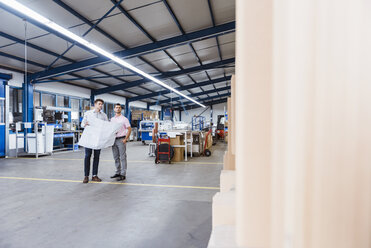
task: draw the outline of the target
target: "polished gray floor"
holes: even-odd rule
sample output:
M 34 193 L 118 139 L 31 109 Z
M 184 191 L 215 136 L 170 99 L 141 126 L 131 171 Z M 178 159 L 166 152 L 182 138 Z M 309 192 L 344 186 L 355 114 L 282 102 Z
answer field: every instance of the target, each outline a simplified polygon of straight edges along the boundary
M 60 153 L 38 159 L 27 158 L 17 159 L 0 159 L 0 248 L 45 247 L 114 247 L 137 248 L 191 248 L 206 247 L 211 233 L 211 206 L 213 195 L 218 191 L 220 171 L 222 167 L 222 159 L 226 145 L 220 142 L 212 148 L 213 153 L 211 157 L 198 157 L 189 159 L 189 163 L 182 163 L 154 165 L 153 159 L 147 156 L 148 146 L 144 146 L 139 142 L 131 142 L 128 146 L 128 171 L 126 184 L 106 184 L 115 181 L 109 178 L 114 172 L 111 149 L 102 150 L 99 175 L 105 183 L 96 183 L 82 184 L 83 174 L 83 152 Z M 196 188 L 186 188 L 182 186 L 193 186 Z

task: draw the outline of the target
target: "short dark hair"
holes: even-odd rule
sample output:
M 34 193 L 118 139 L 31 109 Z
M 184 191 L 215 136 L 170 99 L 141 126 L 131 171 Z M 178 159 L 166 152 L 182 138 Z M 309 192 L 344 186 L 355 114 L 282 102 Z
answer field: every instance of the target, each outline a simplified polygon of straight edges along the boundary
M 122 105 L 120 103 L 116 103 L 115 106 L 116 108 L 116 106 L 120 106 L 122 109 Z
M 103 105 L 104 103 L 105 102 L 101 99 L 96 99 L 94 102 L 95 105 L 97 102 L 101 102 Z

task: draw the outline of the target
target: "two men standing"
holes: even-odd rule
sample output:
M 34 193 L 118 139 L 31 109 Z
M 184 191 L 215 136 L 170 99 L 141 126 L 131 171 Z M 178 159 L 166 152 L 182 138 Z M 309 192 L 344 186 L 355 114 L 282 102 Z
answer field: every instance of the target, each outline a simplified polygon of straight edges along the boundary
M 118 103 L 114 107 L 115 115 L 110 121 L 118 123 L 122 126 L 117 133 L 116 137 L 112 150 L 115 162 L 116 170 L 116 174 L 110 178 L 118 178 L 118 180 L 125 180 L 126 178 L 127 161 L 126 154 L 126 144 L 130 136 L 131 130 L 130 124 L 127 118 L 121 114 L 122 109 L 120 104 Z M 98 169 L 100 153 L 100 149 L 96 149 L 85 148 L 84 171 L 85 175 L 83 183 L 88 183 L 89 180 L 91 156 L 94 150 L 92 181 L 100 182 L 102 181 L 98 176 Z M 94 109 L 86 112 L 80 126 L 84 128 L 92 124 L 87 121 L 94 120 L 91 116 L 104 121 L 108 121 L 107 115 L 102 112 L 104 102 L 101 98 L 94 101 Z

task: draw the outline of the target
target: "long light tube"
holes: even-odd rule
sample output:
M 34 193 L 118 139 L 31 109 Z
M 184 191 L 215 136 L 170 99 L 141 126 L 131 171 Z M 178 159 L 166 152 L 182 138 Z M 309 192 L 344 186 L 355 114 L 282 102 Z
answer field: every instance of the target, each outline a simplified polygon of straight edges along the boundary
M 71 39 L 79 43 L 100 54 L 107 57 L 117 63 L 133 71 L 154 82 L 193 102 L 205 108 L 206 106 L 186 95 L 168 85 L 156 78 L 143 71 L 132 65 L 120 58 L 90 42 L 75 34 L 45 17 L 41 15 L 29 8 L 14 0 L 0 0 L 0 2 L 21 13 L 41 23 Z

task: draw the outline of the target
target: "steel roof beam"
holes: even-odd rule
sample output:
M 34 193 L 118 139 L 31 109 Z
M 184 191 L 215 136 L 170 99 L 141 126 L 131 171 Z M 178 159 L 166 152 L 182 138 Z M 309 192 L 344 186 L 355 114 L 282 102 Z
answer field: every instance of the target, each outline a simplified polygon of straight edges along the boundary
M 156 78 L 161 79 L 170 78 L 181 75 L 195 72 L 205 70 L 212 69 L 219 65 L 224 64 L 228 64 L 233 63 L 235 62 L 235 58 L 230 58 L 232 59 L 228 59 L 221 61 L 210 63 L 202 66 L 198 66 L 177 71 L 171 72 L 166 72 L 156 76 Z M 141 85 L 150 81 L 151 80 L 145 79 L 140 79 L 142 80 L 137 80 L 132 82 L 121 84 L 100 89 L 93 91 L 94 96 L 95 95 L 112 92 L 114 91 L 127 89 L 133 87 Z
M 218 88 L 202 92 L 192 94 L 188 95 L 193 98 L 194 97 L 202 96 L 203 95 L 208 94 L 217 93 L 221 91 L 223 91 L 230 90 L 230 86 L 228 86 L 226 87 Z M 151 106 L 156 105 L 160 105 L 169 103 L 173 101 L 179 101 L 185 98 L 181 97 L 177 97 L 175 98 L 169 99 L 161 101 L 160 101 L 157 103 L 150 103 L 149 105 Z
M 0 4 L 0 8 L 1 8 L 10 13 L 36 26 L 60 38 L 70 42 L 72 43 L 75 41 L 70 38 L 66 37 L 63 35 L 57 32 L 45 25 L 38 22 L 19 12 L 14 10 L 7 6 L 1 3 Z M 77 44 L 79 47 L 88 51 L 93 54 L 97 55 L 98 57 L 102 57 L 100 54 L 91 49 L 87 48 L 84 46 L 80 44 Z
M 80 15 L 73 9 L 60 0 L 52 0 L 56 3 L 67 10 L 78 18 L 81 17 L 85 19 L 86 21 L 84 21 L 84 22 L 88 21 L 90 28 L 81 36 L 84 37 L 92 30 L 95 29 L 99 28 L 96 26 L 111 13 L 123 0 L 121 0 L 107 12 L 97 21 L 92 25 L 90 25 L 91 22 L 82 16 Z M 77 42 L 75 42 L 70 46 L 59 56 L 49 65 L 47 69 L 48 69 L 54 65 L 57 61 L 71 49 L 75 46 Z
M 39 51 L 43 52 L 52 56 L 58 57 L 60 55 L 56 53 L 49 50 L 36 45 L 32 43 L 28 42 L 27 46 Z M 18 38 L 0 31 L 0 36 L 16 42 L 20 44 L 24 44 L 26 42 L 23 40 Z M 82 77 L 76 74 L 72 73 L 69 73 L 73 76 L 77 77 L 77 78 L 73 80 L 87 80 L 94 83 L 99 84 L 106 86 L 110 86 L 109 85 L 95 80 L 89 80 L 95 78 L 86 77 Z M 24 59 L 8 54 L 4 53 L 1 53 L 2 56 L 15 59 L 16 60 L 25 62 L 24 61 Z M 37 66 L 42 68 L 46 68 L 46 66 L 42 64 L 33 61 L 29 61 L 29 63 Z M 92 70 L 102 74 L 108 74 L 104 72 L 95 68 L 92 68 Z M 63 59 L 70 62 L 75 62 L 75 61 L 67 57 L 63 56 L 62 57 Z M 69 81 L 67 80 L 59 80 L 55 79 L 57 80 L 47 80 L 47 82 L 52 82 Z M 44 83 L 45 82 L 40 82 L 34 81 L 34 84 L 40 83 Z M 114 77 L 113 75 L 109 74 L 107 75 L 110 75 L 105 77 Z M 127 91 L 130 93 L 137 95 L 136 93 Z M 82 87 L 87 87 L 85 86 L 79 86 Z M 91 89 L 93 88 L 88 88 Z
M 27 46 L 56 57 L 60 56 L 59 54 L 38 46 L 28 42 Z M 3 32 L 0 32 L 0 36 L 14 41 L 21 44 L 24 44 L 24 40 L 15 37 L 10 35 Z M 54 30 L 51 30 L 51 31 L 46 28 L 44 28 L 44 25 L 37 25 L 38 23 L 34 24 L 36 23 L 30 22 L 42 29 L 58 36 L 63 39 L 65 39 L 65 37 L 60 37 L 60 36 L 56 34 Z M 30 61 L 30 64 L 32 64 L 42 68 L 47 68 L 46 66 L 36 62 Z M 61 58 L 67 61 L 75 63 L 77 61 L 75 61 L 67 57 L 63 56 Z M 108 84 L 107 84 L 93 80 L 89 80 L 89 81 L 106 86 L 108 86 Z M 19 15 L 12 11 L 10 11 L 6 8 L 3 8 L 16 16 L 20 17 Z M 9 58 L 12 58 L 12 55 L 3 53 L 2 55 Z M 91 69 L 99 73 L 103 73 L 104 74 L 105 73 L 97 69 Z M 70 73 L 68 74 L 70 74 L 77 77 L 81 79 L 82 77 L 78 75 Z M 18 60 L 16 56 L 14 56 L 13 59 Z M 130 92 L 128 92 L 134 94 L 136 93 Z M 2 7 L 1 3 L 0 7 Z
M 99 27 L 94 25 L 94 23 L 93 23 L 85 17 L 83 16 L 72 8 L 60 0 L 52 0 L 59 5 L 68 12 L 70 13 L 89 26 L 99 32 L 118 45 L 123 48 L 126 48 L 126 46 L 124 45 L 119 41 L 115 38 L 113 37 L 105 31 L 103 30 Z
M 118 8 L 121 12 L 123 14 L 141 31 L 144 35 L 153 42 L 156 42 L 156 39 L 141 25 L 120 5 L 119 4 Z M 183 69 L 177 61 L 165 50 L 164 51 L 171 60 L 181 69 Z M 117 4 L 117 0 L 112 0 L 110 1 L 114 4 Z M 177 84 L 178 86 L 182 86 L 179 83 L 173 80 L 173 82 Z M 160 70 L 155 67 L 159 72 Z M 189 93 L 191 93 L 190 91 Z
M 84 33 L 83 37 L 92 30 L 94 29 L 99 32 L 107 38 L 113 41 L 121 47 L 121 48 L 128 49 L 128 47 L 121 42 L 117 40 L 109 34 L 104 30 L 97 26 L 111 11 L 117 7 L 119 7 L 120 11 L 124 11 L 120 4 L 122 0 L 114 2 L 114 6 L 100 19 L 95 23 L 93 23 L 85 17 L 69 6 L 62 1 L 60 0 L 52 0 L 55 2 L 67 11 L 91 27 L 88 31 Z M 139 58 L 141 59 L 146 63 L 154 68 L 155 70 L 160 71 L 160 70 L 153 65 L 148 61 L 143 58 Z M 154 92 L 153 91 L 141 86 L 139 87 L 143 89 L 150 92 Z M 126 81 L 120 78 L 113 76 L 115 78 L 119 80 L 119 81 L 126 82 Z M 143 78 L 143 76 L 139 74 L 135 73 L 139 76 Z M 117 65 L 119 66 L 124 68 L 124 67 L 118 64 Z M 103 72 L 101 72 L 106 75 L 108 74 Z M 67 49 L 65 52 L 68 51 Z
M 225 76 L 227 77 L 223 77 L 215 79 L 210 81 L 206 81 L 195 84 L 186 85 L 186 86 L 177 87 L 176 90 L 177 90 L 181 91 L 195 88 L 212 84 L 219 83 L 227 81 L 231 79 L 231 76 Z M 130 98 L 130 101 L 134 101 L 141 100 L 148 98 L 155 97 L 159 95 L 161 95 L 169 93 L 169 90 L 163 90 L 161 91 L 149 94 L 139 96 Z
M 227 102 L 227 99 L 229 98 L 221 98 L 223 99 L 212 101 L 206 101 L 201 103 L 205 105 L 206 106 L 207 106 L 223 103 Z M 189 105 L 185 106 L 181 108 L 175 109 L 178 110 L 182 111 L 184 110 L 188 110 L 196 108 L 200 108 L 200 106 L 196 105 Z
M 104 30 L 97 26 L 107 15 L 117 7 L 118 7 L 122 0 L 116 2 L 114 6 L 107 12 L 95 23 L 93 23 L 85 17 L 72 8 L 61 0 L 52 0 L 68 12 L 70 13 L 82 21 L 86 24 L 90 26 L 90 29 L 84 33 L 82 37 L 83 37 L 89 33 L 93 29 L 97 31 L 118 45 L 122 48 L 127 49 L 128 47 L 121 42 L 119 41 L 109 34 Z M 122 82 L 128 82 L 124 80 L 113 75 L 112 77 Z M 152 91 L 143 87 L 139 87 L 147 91 L 152 92 L 154 91 Z M 110 75 L 111 74 L 101 71 L 102 74 L 106 75 Z M 72 47 L 70 47 L 62 54 L 64 54 Z M 138 76 L 142 77 L 142 76 L 138 74 Z M 123 66 L 119 65 L 117 65 L 121 67 Z
M 163 40 L 152 43 L 131 48 L 114 53 L 114 55 L 123 58 L 128 58 L 135 57 L 141 55 L 156 52 L 173 47 L 182 45 L 199 40 L 211 38 L 220 35 L 230 33 L 235 31 L 235 21 L 205 29 Z M 100 56 L 85 60 L 71 64 L 62 66 L 49 70 L 45 72 L 40 72 L 33 74 L 33 78 L 43 79 L 54 76 L 62 75 L 71 72 L 75 71 L 88 69 L 99 65 L 111 62 L 111 60 L 105 57 Z
M 219 95 L 203 98 L 198 100 L 198 102 L 202 102 L 200 103 L 207 101 L 211 99 L 219 98 L 223 97 L 227 97 L 231 95 L 230 93 L 227 93 Z M 194 102 L 188 101 L 187 102 L 183 102 L 183 105 L 182 103 L 174 105 L 171 106 L 173 107 L 178 107 L 184 105 L 186 106 L 191 104 Z
M 163 0 L 164 5 L 165 5 L 168 10 L 168 11 L 172 17 L 172 18 L 178 27 L 182 34 L 185 34 L 185 32 L 176 16 L 175 15 L 175 14 L 171 7 L 166 0 Z
M 0 51 L 0 56 L 6 57 L 12 59 L 22 62 L 25 62 L 25 59 L 23 58 L 3 52 Z M 26 59 L 27 63 L 41 68 L 45 68 L 46 66 L 37 62 L 29 60 L 30 59 Z
M 178 27 L 180 31 L 184 36 L 185 32 L 182 26 L 179 21 L 170 5 L 168 4 L 167 0 L 163 0 L 163 2 L 174 21 Z M 191 43 L 188 43 L 188 44 L 196 58 L 198 63 L 201 65 L 203 65 L 203 64 L 196 51 Z M 189 78 L 195 83 L 196 83 L 194 79 L 190 76 L 188 75 Z M 210 78 L 206 70 L 205 72 L 206 74 L 210 81 Z M 171 58 L 170 54 L 167 53 L 167 55 Z M 204 91 L 204 89 L 200 87 L 201 90 Z M 179 66 L 182 70 L 183 68 Z
M 157 41 L 143 28 L 143 27 L 120 5 L 119 4 L 118 8 L 121 12 L 123 14 L 139 29 L 140 29 L 142 33 L 144 33 L 147 37 L 149 39 L 153 42 Z M 116 0 L 111 0 L 111 2 L 115 5 L 119 2 Z
M 24 58 L 19 57 L 11 54 L 5 53 L 0 51 L 0 56 L 1 56 L 16 60 L 24 63 L 25 62 Z M 71 73 L 71 75 L 80 79 L 81 80 L 85 80 L 98 84 L 106 86 L 110 86 L 110 85 L 105 83 L 96 81 L 97 80 L 86 79 L 83 77 L 74 73 Z M 34 61 L 28 59 L 27 61 L 30 65 L 34 65 L 42 68 L 46 68 L 47 66 Z M 127 91 L 128 93 L 137 95 L 139 94 L 129 91 Z M 80 85 L 80 87 L 86 87 L 81 85 Z M 87 87 L 88 88 L 92 90 L 94 89 Z M 122 95 L 114 94 L 120 96 Z M 72 84 L 75 85 L 77 84 Z M 13 68 L 12 70 L 14 70 Z
M 137 74 L 126 74 L 114 75 L 110 74 L 109 76 L 94 76 L 84 77 L 85 80 L 90 79 L 104 79 L 116 77 L 118 78 L 125 77 L 137 76 Z M 81 79 L 73 78 L 65 78 L 67 79 L 49 80 L 43 80 L 36 82 L 39 83 L 57 82 L 73 81 Z M 149 74 L 154 76 L 158 75 L 158 73 L 154 74 L 150 73 Z M 101 73 L 100 71 L 99 73 Z

